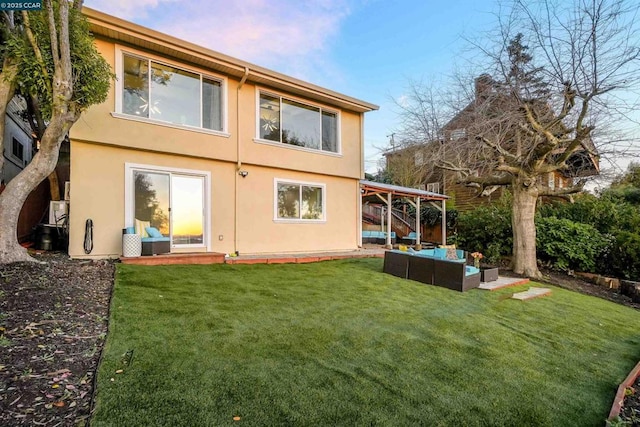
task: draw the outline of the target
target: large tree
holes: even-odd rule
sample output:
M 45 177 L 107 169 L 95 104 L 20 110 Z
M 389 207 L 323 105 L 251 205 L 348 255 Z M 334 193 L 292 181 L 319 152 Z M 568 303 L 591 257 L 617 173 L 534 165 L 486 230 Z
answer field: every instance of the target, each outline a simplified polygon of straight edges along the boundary
M 39 137 L 39 150 L 24 170 L 9 183 L 0 195 L 0 263 L 33 260 L 17 240 L 17 223 L 20 211 L 27 197 L 35 187 L 52 173 L 57 163 L 61 143 L 67 137 L 69 130 L 88 106 L 105 101 L 112 75 L 109 65 L 98 52 L 89 33 L 88 24 L 81 13 L 83 1 L 43 0 L 43 11 L 2 12 L 2 35 L 4 43 L 2 68 L 0 78 L 0 121 L 4 121 L 7 104 L 15 93 L 27 99 L 35 134 Z M 3 147 L 3 134 L 0 134 L 0 153 Z
M 486 194 L 499 187 L 509 187 L 512 194 L 513 258 L 514 272 L 538 278 L 534 216 L 538 198 L 542 196 L 567 197 L 582 190 L 585 183 L 580 169 L 598 156 L 608 154 L 607 146 L 620 138 L 613 131 L 614 118 L 629 111 L 622 108 L 636 97 L 625 98 L 626 91 L 638 89 L 640 57 L 636 19 L 640 8 L 634 3 L 622 0 L 575 0 L 571 2 L 548 0 L 533 1 L 515 0 L 500 18 L 498 28 L 492 39 L 473 43 L 474 49 L 482 54 L 482 74 L 472 85 L 457 79 L 459 86 L 451 92 L 425 97 L 420 87 L 414 86 L 409 101 L 401 104 L 404 119 L 402 131 L 408 144 L 424 146 L 424 160 L 435 167 L 455 173 L 458 182 L 477 187 L 479 194 Z M 559 172 L 574 177 L 573 184 L 562 189 L 542 184 L 548 176 Z M 433 126 L 449 120 L 452 128 Z M 470 96 L 465 104 L 459 101 L 467 91 Z

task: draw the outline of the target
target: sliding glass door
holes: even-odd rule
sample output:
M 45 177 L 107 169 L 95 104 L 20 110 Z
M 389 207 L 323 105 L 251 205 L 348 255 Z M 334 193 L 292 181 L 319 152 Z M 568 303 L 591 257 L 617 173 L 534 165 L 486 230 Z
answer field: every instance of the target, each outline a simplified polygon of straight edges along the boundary
M 171 239 L 172 247 L 176 248 L 205 246 L 205 176 L 199 175 L 191 175 L 174 172 L 143 170 L 133 169 L 133 207 L 134 219 L 157 229 L 163 236 Z
M 173 175 L 171 180 L 172 210 L 172 236 L 174 245 L 193 245 L 202 246 L 204 242 L 204 177 L 200 176 L 187 176 Z

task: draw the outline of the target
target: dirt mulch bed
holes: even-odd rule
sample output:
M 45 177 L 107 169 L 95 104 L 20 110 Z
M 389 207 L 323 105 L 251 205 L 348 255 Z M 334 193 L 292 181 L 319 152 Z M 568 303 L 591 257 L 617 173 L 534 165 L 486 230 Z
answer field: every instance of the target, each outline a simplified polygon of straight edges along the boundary
M 628 426 L 635 427 L 640 427 L 640 377 L 638 377 L 629 391 L 630 394 L 626 395 L 624 400 L 624 404 L 619 415 L 620 419 L 629 423 Z
M 110 261 L 89 261 L 69 260 L 65 253 L 34 254 L 34 258 L 46 263 L 18 263 L 0 267 L 0 425 L 13 426 L 23 425 L 70 426 L 86 425 L 91 412 L 95 375 L 107 331 L 108 308 L 114 280 L 114 264 Z

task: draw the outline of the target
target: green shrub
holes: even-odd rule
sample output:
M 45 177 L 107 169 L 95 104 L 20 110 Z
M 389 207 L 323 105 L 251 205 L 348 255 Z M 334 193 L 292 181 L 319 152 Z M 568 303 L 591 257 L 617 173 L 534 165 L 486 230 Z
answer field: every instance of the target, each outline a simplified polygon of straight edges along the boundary
M 640 211 L 638 207 L 628 202 L 634 193 L 630 190 L 624 193 L 616 190 L 605 190 L 600 197 L 590 194 L 585 194 L 577 196 L 574 203 L 558 202 L 547 203 L 539 205 L 538 214 L 542 217 L 553 217 L 569 219 L 576 222 L 592 225 L 602 233 L 611 233 L 617 229 L 640 229 Z
M 608 238 L 591 225 L 577 222 L 565 218 L 561 219 L 554 217 L 538 217 L 536 221 L 537 247 L 537 255 L 540 260 L 548 263 L 555 268 L 562 270 L 572 269 L 590 272 L 594 272 L 599 259 L 608 250 L 610 243 Z
M 457 224 L 457 235 L 456 242 L 460 247 L 472 252 L 477 251 L 483 253 L 488 262 L 495 263 L 501 256 L 511 254 L 513 242 L 511 220 L 511 208 L 507 200 L 490 205 L 481 206 L 471 211 L 463 212 L 459 214 Z
M 640 280 L 640 235 L 636 233 L 623 230 L 616 230 L 613 234 L 613 244 L 611 250 L 603 258 L 601 268 L 603 274 L 613 275 L 612 276 L 636 281 Z

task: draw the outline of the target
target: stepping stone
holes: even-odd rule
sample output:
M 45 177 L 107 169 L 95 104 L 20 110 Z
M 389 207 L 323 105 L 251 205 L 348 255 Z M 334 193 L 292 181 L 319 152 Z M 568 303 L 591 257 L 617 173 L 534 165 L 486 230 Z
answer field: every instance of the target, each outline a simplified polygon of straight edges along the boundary
M 547 288 L 542 288 L 530 287 L 529 290 L 522 292 L 514 293 L 512 297 L 514 299 L 523 300 L 527 300 L 543 296 L 549 295 L 551 294 L 551 290 Z
M 525 284 L 529 282 L 530 280 L 526 278 L 517 278 L 501 276 L 496 281 L 488 282 L 481 282 L 478 289 L 492 291 L 512 286 L 517 286 Z

